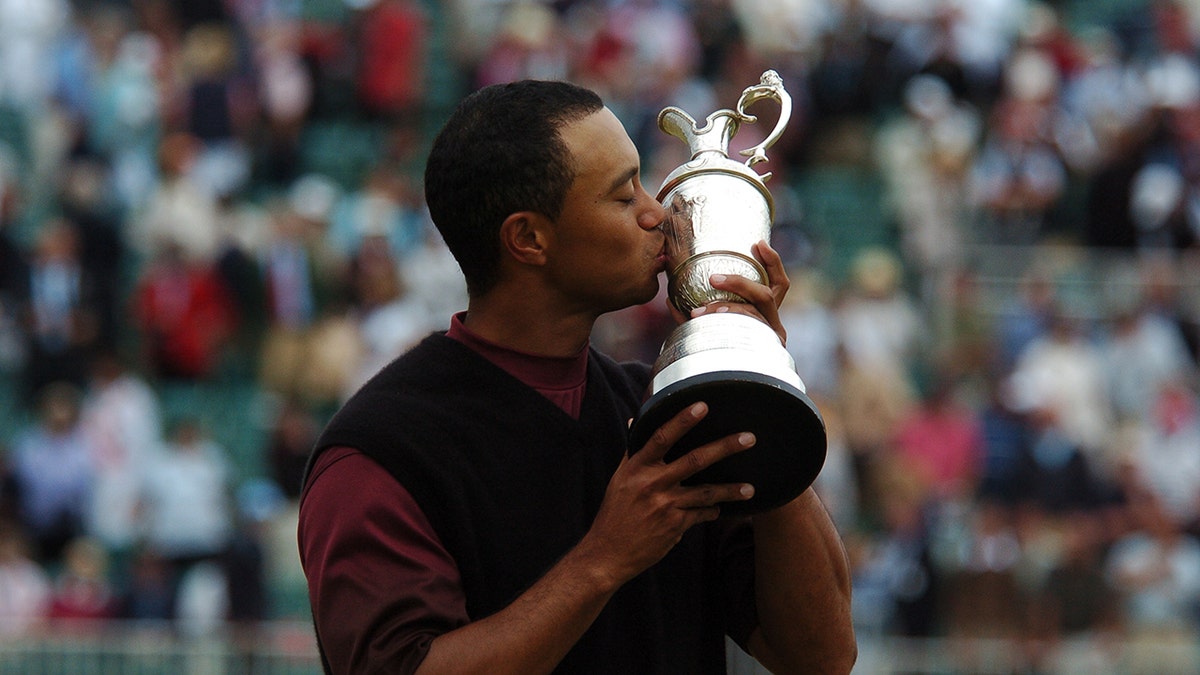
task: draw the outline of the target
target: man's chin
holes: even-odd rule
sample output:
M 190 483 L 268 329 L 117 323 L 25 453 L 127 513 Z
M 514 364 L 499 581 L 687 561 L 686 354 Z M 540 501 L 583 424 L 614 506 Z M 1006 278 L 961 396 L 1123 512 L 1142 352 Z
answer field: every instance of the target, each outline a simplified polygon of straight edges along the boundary
M 652 283 L 639 293 L 630 295 L 625 301 L 610 307 L 603 312 L 605 314 L 644 305 L 658 299 L 660 287 L 659 278 L 657 275 Z

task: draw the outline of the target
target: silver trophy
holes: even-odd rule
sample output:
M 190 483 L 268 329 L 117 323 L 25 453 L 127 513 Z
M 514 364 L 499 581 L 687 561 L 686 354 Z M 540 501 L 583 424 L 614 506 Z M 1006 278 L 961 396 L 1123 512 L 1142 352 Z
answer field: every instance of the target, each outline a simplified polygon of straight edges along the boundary
M 700 445 L 733 433 L 751 430 L 757 437 L 756 445 L 693 476 L 688 484 L 746 482 L 755 485 L 756 495 L 748 501 L 724 504 L 722 514 L 753 513 L 780 506 L 798 496 L 816 479 L 827 453 L 824 423 L 795 369 L 794 361 L 774 331 L 760 320 L 734 312 L 702 314 L 681 324 L 668 336 L 654 365 L 650 393 L 631 429 L 631 449 L 640 449 L 656 429 L 692 403 L 705 401 L 710 413 L 671 450 L 668 461 Z M 668 174 L 656 197 L 669 212 L 662 228 L 667 236 L 669 299 L 683 314 L 714 302 L 747 302 L 739 296 L 713 288 L 708 280 L 714 274 L 738 275 L 766 283 L 767 273 L 751 253 L 754 243 L 769 239 L 775 204 L 765 184 L 771 174 L 759 174 L 749 167 L 767 160 L 765 151 L 778 140 L 791 116 L 791 100 L 777 72 L 768 70 L 757 84 L 744 90 L 734 110 L 723 109 L 709 115 L 702 129 L 686 112 L 668 106 L 657 116 L 660 129 L 688 144 L 692 158 Z M 766 98 L 781 104 L 778 123 L 762 143 L 740 153 L 750 159 L 743 163 L 729 158 L 728 145 L 740 126 L 758 120 L 745 109 Z

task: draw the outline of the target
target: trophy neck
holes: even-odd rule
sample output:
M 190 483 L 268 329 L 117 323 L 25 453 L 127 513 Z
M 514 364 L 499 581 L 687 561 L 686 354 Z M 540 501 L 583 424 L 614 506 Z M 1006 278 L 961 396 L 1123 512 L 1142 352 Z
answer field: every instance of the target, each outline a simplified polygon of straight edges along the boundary
M 657 200 L 666 206 L 665 200 L 672 191 L 680 187 L 684 182 L 700 176 L 724 176 L 730 179 L 744 180 L 754 186 L 764 199 L 772 222 L 774 218 L 774 202 L 772 194 L 766 187 L 761 176 L 741 163 L 730 159 L 719 153 L 702 153 L 690 161 L 679 166 L 665 178 L 656 196 Z

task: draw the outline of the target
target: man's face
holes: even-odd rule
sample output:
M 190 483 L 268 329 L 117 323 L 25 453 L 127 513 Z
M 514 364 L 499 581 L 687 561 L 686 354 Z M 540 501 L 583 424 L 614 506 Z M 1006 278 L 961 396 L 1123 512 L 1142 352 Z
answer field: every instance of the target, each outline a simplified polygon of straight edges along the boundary
M 609 109 L 604 109 L 562 128 L 561 135 L 574 160 L 577 176 L 565 198 L 564 206 L 553 230 L 553 244 L 547 268 L 569 302 L 578 303 L 581 309 L 595 309 L 601 313 L 647 302 L 656 296 L 659 285 L 658 275 L 665 267 L 664 236 L 658 226 L 665 217 L 665 211 L 640 183 L 640 155 L 621 124 Z

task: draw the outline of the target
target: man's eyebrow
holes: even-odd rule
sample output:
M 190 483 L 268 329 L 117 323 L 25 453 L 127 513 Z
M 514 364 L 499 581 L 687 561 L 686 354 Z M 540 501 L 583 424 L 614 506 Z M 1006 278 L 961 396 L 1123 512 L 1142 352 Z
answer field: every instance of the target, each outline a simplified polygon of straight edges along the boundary
M 610 194 L 623 186 L 638 175 L 640 168 L 635 166 L 629 169 L 614 180 L 605 192 L 605 195 Z

